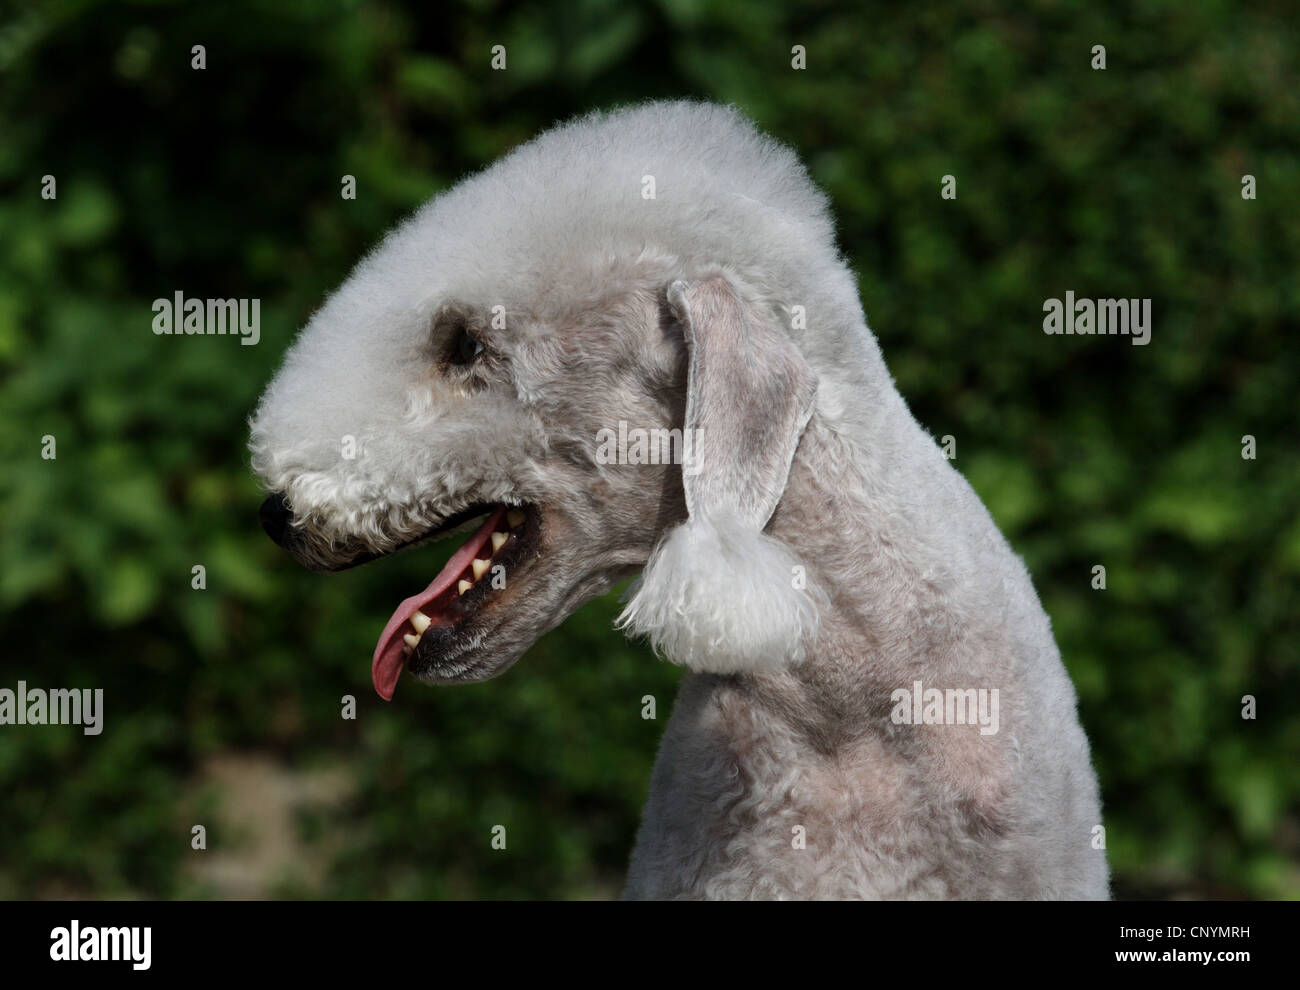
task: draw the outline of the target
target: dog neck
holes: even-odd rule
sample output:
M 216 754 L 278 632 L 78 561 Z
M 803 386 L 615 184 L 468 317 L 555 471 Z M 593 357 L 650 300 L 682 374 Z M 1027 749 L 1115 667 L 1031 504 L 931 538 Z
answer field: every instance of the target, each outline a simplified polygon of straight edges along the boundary
M 891 692 L 924 670 L 933 670 L 934 645 L 928 634 L 943 626 L 945 550 L 936 540 L 929 553 L 915 551 L 926 544 L 925 531 L 944 528 L 942 504 L 920 504 L 919 493 L 941 490 L 942 475 L 951 473 L 941 455 L 903 407 L 902 416 L 881 416 L 881 433 L 887 423 L 894 442 L 865 442 L 815 416 L 800 443 L 781 502 L 765 532 L 787 544 L 807 568 L 808 585 L 825 594 L 816 636 L 803 662 L 785 670 L 741 676 L 736 681 L 752 702 L 804 734 L 819 748 L 833 748 L 842 740 L 858 738 L 866 725 L 888 711 Z M 906 557 L 896 551 L 899 546 L 914 548 Z M 904 430 L 918 435 L 899 437 Z

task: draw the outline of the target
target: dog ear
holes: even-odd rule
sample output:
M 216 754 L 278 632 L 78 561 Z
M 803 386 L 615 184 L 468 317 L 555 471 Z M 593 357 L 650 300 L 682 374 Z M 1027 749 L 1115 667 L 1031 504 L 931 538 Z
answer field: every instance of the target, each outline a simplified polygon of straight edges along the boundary
M 794 583 L 797 559 L 785 544 L 762 532 L 784 492 L 797 444 L 811 416 L 818 380 L 777 320 L 762 307 L 748 300 L 727 277 L 717 275 L 697 281 L 674 281 L 667 291 L 668 302 L 682 327 L 689 356 L 685 420 L 683 480 L 689 519 L 669 532 L 654 551 L 619 620 L 619 627 L 648 637 L 658 654 L 699 671 L 726 673 L 777 668 L 801 661 L 817 622 L 818 594 Z

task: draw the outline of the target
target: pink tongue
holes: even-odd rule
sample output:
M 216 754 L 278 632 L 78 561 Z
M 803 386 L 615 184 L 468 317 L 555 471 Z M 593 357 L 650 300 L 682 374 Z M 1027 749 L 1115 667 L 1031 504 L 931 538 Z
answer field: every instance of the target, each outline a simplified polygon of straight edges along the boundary
M 438 621 L 437 610 L 426 608 L 454 585 L 487 542 L 507 510 L 503 504 L 497 508 L 485 522 L 452 557 L 429 586 L 421 592 L 405 600 L 399 605 L 380 636 L 373 656 L 372 669 L 373 684 L 378 694 L 386 700 L 391 700 L 405 663 L 403 634 L 415 631 L 408 623 L 415 611 L 422 610 L 436 625 Z

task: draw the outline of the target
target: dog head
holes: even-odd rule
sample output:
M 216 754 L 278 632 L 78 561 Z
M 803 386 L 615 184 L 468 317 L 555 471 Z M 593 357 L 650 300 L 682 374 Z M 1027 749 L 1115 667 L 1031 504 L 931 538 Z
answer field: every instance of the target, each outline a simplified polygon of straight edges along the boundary
M 428 682 L 471 682 L 497 674 L 584 602 L 643 571 L 621 621 L 668 657 L 701 670 L 738 671 L 798 662 L 816 624 L 814 597 L 791 580 L 796 552 L 762 532 L 784 492 L 792 459 L 818 395 L 816 320 L 852 324 L 857 292 L 834 247 L 824 200 L 794 156 L 728 108 L 672 102 L 584 118 L 548 132 L 424 206 L 365 259 L 301 332 L 251 420 L 253 465 L 268 490 L 261 521 L 269 534 L 307 567 L 331 572 L 468 529 L 468 540 L 427 588 L 400 604 L 381 636 L 372 662 L 375 687 L 389 698 L 403 669 Z

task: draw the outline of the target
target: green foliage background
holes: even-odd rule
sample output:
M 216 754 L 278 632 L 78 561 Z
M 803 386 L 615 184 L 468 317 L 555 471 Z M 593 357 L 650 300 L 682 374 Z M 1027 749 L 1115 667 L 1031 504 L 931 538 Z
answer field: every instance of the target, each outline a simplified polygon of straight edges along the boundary
M 614 599 L 586 607 L 499 681 L 455 690 L 404 689 L 386 706 L 369 690 L 369 651 L 394 602 L 426 582 L 439 551 L 420 551 L 328 579 L 303 573 L 261 535 L 244 446 L 248 413 L 295 331 L 368 247 L 405 212 L 560 117 L 648 97 L 698 96 L 736 103 L 801 154 L 831 198 L 869 317 L 903 394 L 932 433 L 957 437 L 957 460 L 1033 573 L 1079 693 L 1102 784 L 1118 896 L 1300 897 L 1300 657 L 1297 389 L 1300 384 L 1300 83 L 1293 4 L 1054 2 L 891 7 L 699 0 L 419 4 L 251 0 L 215 5 L 57 0 L 7 16 L 0 38 L 0 685 L 104 687 L 107 730 L 94 739 L 71 727 L 0 728 L 0 896 L 604 897 L 616 894 L 677 672 L 610 630 Z M 241 887 L 199 864 L 260 848 L 258 827 L 226 821 L 243 785 L 211 770 L 232 757 L 276 767 L 275 798 L 305 779 L 334 781 L 317 800 L 292 804 L 287 851 L 254 858 Z M 1043 335 L 1041 302 L 1065 294 L 1153 298 L 1153 343 Z M 196 296 L 261 298 L 262 342 L 152 335 L 150 303 L 179 289 Z M 209 852 L 190 851 L 192 823 L 209 825 Z M 489 71 L 491 45 L 507 45 L 508 71 Z M 508 825 L 508 851 L 489 849 L 491 825 Z M 358 719 L 340 719 L 341 695 L 358 696 Z M 341 175 L 357 176 L 357 201 L 339 198 Z M 643 695 L 657 697 L 660 721 L 640 718 Z M 957 176 L 958 199 L 940 200 L 942 175 Z M 39 197 L 42 175 L 57 176 L 58 200 Z M 1258 720 L 1240 718 L 1242 695 L 1258 697 Z M 807 46 L 807 70 L 791 70 L 791 45 Z M 191 45 L 206 45 L 207 70 L 191 70 Z M 193 564 L 207 567 L 207 591 L 190 589 Z M 1107 46 L 1106 71 L 1089 68 L 1094 44 Z M 1244 173 L 1257 177 L 1258 200 L 1241 199 Z M 1089 587 L 1096 563 L 1109 570 L 1105 592 Z M 57 437 L 57 460 L 41 460 L 44 435 Z M 1258 459 L 1241 458 L 1244 434 L 1257 437 Z

